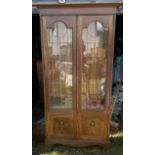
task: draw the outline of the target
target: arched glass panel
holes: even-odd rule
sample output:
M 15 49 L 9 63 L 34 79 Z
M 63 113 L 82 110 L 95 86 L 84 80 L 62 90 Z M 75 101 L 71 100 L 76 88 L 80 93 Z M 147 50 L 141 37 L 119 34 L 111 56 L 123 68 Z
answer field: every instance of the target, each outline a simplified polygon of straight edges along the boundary
M 72 108 L 72 88 L 73 90 L 72 83 L 72 29 L 68 28 L 67 27 L 63 22 L 56 22 L 52 28 L 47 29 L 48 46 L 49 70 L 49 82 L 50 80 L 49 87 L 50 101 L 49 101 L 52 108 L 57 109 L 68 109 Z
M 107 35 L 108 29 L 99 21 L 94 21 L 90 23 L 89 23 L 88 27 L 83 29 L 82 34 L 83 42 L 82 71 L 82 81 L 81 86 L 82 86 L 81 90 L 82 100 L 82 109 L 102 109 L 104 108 L 105 100 L 105 93 L 106 73 L 106 62 L 107 54 L 106 56 L 107 48 Z

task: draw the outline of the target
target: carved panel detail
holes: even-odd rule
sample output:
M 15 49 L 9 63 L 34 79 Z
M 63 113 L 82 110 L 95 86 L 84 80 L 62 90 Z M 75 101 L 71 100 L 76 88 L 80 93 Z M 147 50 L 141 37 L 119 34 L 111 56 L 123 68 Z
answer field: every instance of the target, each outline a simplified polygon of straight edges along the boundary
M 63 135 L 73 135 L 74 133 L 74 129 L 73 120 L 72 120 L 69 118 L 54 118 L 53 121 L 53 132 L 54 134 Z
M 94 136 L 101 137 L 103 138 L 104 134 L 103 136 L 104 130 L 104 121 L 99 118 L 85 118 L 87 119 L 83 119 L 82 122 L 82 132 L 83 136 L 96 137 Z

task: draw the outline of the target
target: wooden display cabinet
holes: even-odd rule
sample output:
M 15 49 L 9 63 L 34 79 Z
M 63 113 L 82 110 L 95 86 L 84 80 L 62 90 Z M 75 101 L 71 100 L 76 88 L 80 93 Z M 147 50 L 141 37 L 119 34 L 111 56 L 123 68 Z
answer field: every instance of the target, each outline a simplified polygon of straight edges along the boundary
M 44 87 L 45 113 L 46 139 L 46 143 L 50 145 L 57 144 L 61 144 L 75 146 L 85 146 L 94 145 L 107 146 L 110 144 L 109 137 L 109 131 L 111 107 L 112 70 L 113 66 L 114 36 L 116 10 L 117 4 L 68 4 L 57 5 L 45 4 L 38 4 L 34 6 L 39 7 L 41 23 L 41 36 L 43 63 Z

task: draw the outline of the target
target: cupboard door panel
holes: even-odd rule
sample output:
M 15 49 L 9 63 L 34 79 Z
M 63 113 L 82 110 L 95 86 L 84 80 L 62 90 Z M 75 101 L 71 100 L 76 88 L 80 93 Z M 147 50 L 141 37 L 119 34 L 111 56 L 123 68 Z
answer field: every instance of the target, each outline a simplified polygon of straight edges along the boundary
M 49 111 L 55 110 L 59 111 L 64 109 L 65 110 L 75 110 L 76 106 L 75 94 L 76 88 L 75 82 L 76 72 L 76 64 L 75 66 L 76 61 L 74 61 L 75 49 L 75 40 L 72 38 L 75 38 L 75 26 L 76 20 L 75 22 L 75 17 L 69 16 L 71 17 L 61 16 L 45 16 L 47 17 L 43 17 L 44 33 L 44 47 L 43 56 L 44 60 L 45 80 L 45 86 L 46 104 L 47 108 L 45 108 Z
M 49 133 L 46 133 L 50 136 L 47 136 L 51 138 L 54 137 L 63 137 L 74 138 L 76 135 L 76 127 L 75 123 L 74 118 L 73 116 L 65 116 L 58 115 L 54 116 L 49 116 L 48 121 L 47 132 Z
M 92 117 L 94 116 L 88 117 L 89 116 L 85 116 L 81 117 L 81 126 L 80 124 L 81 130 L 81 137 L 85 139 L 105 139 L 105 123 L 103 119 L 103 118 L 96 116 Z
M 111 28 L 111 27 L 113 23 L 113 16 L 79 16 L 78 19 L 78 44 L 79 48 L 78 59 L 78 64 L 80 69 L 78 73 L 79 77 L 79 81 L 78 82 L 80 86 L 78 86 L 78 91 L 79 95 L 78 97 L 80 101 L 79 102 L 80 106 L 79 107 L 80 111 L 95 110 L 101 110 L 103 111 L 106 107 L 107 104 L 109 104 L 107 97 L 107 93 L 108 93 L 109 96 L 111 92 L 107 92 L 107 90 L 111 81 L 110 82 L 109 75 L 109 68 L 111 64 L 110 65 L 109 56 L 111 55 L 110 44 L 110 39 L 112 35 Z

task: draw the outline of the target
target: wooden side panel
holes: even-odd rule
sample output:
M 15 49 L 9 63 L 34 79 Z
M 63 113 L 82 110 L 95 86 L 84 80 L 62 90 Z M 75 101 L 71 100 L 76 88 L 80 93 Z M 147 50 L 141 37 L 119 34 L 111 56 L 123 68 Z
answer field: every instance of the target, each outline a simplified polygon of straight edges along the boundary
M 40 60 L 41 61 L 37 61 L 37 68 L 38 76 L 39 90 L 40 95 L 43 99 L 44 94 L 43 93 L 43 72 L 42 61 Z

